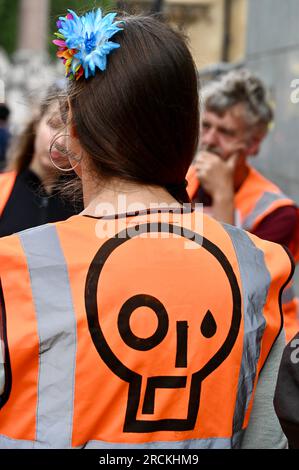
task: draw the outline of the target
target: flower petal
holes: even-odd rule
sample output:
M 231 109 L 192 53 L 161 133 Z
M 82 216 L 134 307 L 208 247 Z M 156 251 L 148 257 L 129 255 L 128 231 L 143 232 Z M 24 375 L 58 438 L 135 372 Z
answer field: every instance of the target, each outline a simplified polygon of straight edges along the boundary
M 69 9 L 66 17 L 60 17 L 57 23 L 58 29 L 57 38 L 54 42 L 60 49 L 57 54 L 59 58 L 65 61 L 65 65 L 67 74 L 70 79 L 77 78 L 84 73 L 85 79 L 95 74 L 96 68 L 105 71 L 107 64 L 107 57 L 111 51 L 120 47 L 120 44 L 108 40 L 118 32 L 122 30 L 123 22 L 115 20 L 117 13 L 110 13 L 103 17 L 101 9 L 99 7 L 97 10 L 93 10 L 80 17 L 74 11 Z
M 56 40 L 51 41 L 56 45 L 60 47 L 66 47 L 66 43 L 65 41 L 60 39 L 56 39 Z

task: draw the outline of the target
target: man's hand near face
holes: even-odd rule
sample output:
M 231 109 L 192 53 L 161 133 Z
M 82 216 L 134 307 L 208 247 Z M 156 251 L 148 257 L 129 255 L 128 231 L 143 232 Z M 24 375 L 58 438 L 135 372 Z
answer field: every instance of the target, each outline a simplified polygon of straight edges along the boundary
M 194 163 L 198 178 L 204 189 L 211 197 L 213 202 L 212 208 L 214 218 L 222 222 L 234 224 L 234 178 L 236 166 L 239 158 L 239 152 L 234 152 L 226 161 L 224 160 L 216 154 L 202 149 L 197 155 Z

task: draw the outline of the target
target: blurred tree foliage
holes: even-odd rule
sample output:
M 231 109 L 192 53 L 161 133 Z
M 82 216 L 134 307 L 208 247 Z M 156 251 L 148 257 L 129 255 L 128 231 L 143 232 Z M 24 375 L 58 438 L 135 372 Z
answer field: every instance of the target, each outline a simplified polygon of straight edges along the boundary
M 56 52 L 58 48 L 51 42 L 55 38 L 53 34 L 57 29 L 56 22 L 59 16 L 65 16 L 67 9 L 71 9 L 75 11 L 79 14 L 84 14 L 88 10 L 99 7 L 103 8 L 105 10 L 111 10 L 115 4 L 114 0 L 51 0 L 50 20 L 49 29 L 50 33 L 49 42 L 49 51 L 52 57 L 55 57 Z
M 115 4 L 115 0 L 50 0 L 49 37 L 49 51 L 52 57 L 55 57 L 56 47 L 51 43 L 54 38 L 53 33 L 57 30 L 56 23 L 59 16 L 64 16 L 68 8 L 72 9 L 81 14 L 92 8 L 102 7 L 106 10 L 112 9 Z M 19 17 L 18 19 L 19 12 L 20 0 L 0 0 L 0 22 L 1 26 L 0 31 L 0 47 L 3 47 L 9 55 L 15 51 L 17 43 L 17 36 Z
M 18 27 L 18 18 L 19 0 L 0 0 L 0 22 L 1 26 L 0 31 L 0 47 L 4 48 L 9 55 L 14 52 L 16 47 L 17 41 L 17 36 L 16 32 Z

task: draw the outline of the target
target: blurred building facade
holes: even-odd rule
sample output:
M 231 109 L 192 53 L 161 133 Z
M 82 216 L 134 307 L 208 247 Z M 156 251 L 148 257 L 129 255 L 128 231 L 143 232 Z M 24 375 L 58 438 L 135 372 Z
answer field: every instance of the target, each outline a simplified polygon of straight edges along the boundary
M 150 0 L 125 0 L 118 2 L 120 7 L 127 11 L 136 12 L 152 11 L 154 10 L 163 12 L 170 21 L 184 31 L 188 35 L 193 56 L 199 70 L 204 68 L 211 64 L 222 62 L 237 62 L 244 59 L 246 48 L 246 40 L 247 0 L 158 0 L 154 1 Z
M 47 42 L 48 38 L 48 29 L 50 9 L 50 0 L 20 0 L 19 13 L 18 49 L 21 50 L 25 49 L 26 50 L 36 51 L 42 53 L 46 51 L 48 46 Z
M 10 119 L 12 132 L 15 134 L 20 132 L 34 111 L 36 106 L 45 95 L 49 86 L 53 84 L 59 77 L 63 78 L 63 68 L 59 62 L 51 63 L 49 59 L 48 48 L 48 36 L 49 12 L 50 0 L 20 0 L 19 5 L 17 39 L 17 49 L 10 59 L 5 51 L 0 49 L 0 78 L 4 84 L 5 88 L 4 98 L 11 109 L 11 115 Z
M 296 90 L 299 90 L 299 33 L 298 29 L 299 13 L 299 0 L 250 0 L 248 8 L 248 25 L 247 40 L 246 63 L 248 67 L 256 72 L 266 83 L 270 89 L 275 110 L 275 124 L 268 137 L 256 162 L 256 166 L 276 182 L 299 203 L 299 164 L 298 145 L 299 123 L 299 94 Z
M 237 62 L 244 59 L 246 34 L 247 0 L 125 0 L 116 2 L 116 6 L 126 11 L 137 12 L 161 11 L 175 25 L 186 33 L 190 39 L 190 46 L 198 69 L 202 70 L 211 64 L 222 62 Z M 34 105 L 34 101 L 39 99 L 47 88 L 55 79 L 63 76 L 63 69 L 60 63 L 51 64 L 48 57 L 49 28 L 49 19 L 51 8 L 51 0 L 19 0 L 19 12 L 17 37 L 17 49 L 10 61 L 4 51 L 0 52 L 0 77 L 5 83 L 6 100 L 12 109 L 11 121 L 15 130 L 19 131 Z
M 170 19 L 183 27 L 190 39 L 190 45 L 198 70 L 202 69 L 211 64 L 222 62 L 237 62 L 244 59 L 245 52 L 247 8 L 247 0 L 167 0 L 166 4 Z
M 246 58 L 246 65 L 264 80 L 270 90 L 275 111 L 275 120 L 274 125 L 269 134 L 254 165 L 276 183 L 299 203 L 299 157 L 298 152 L 299 118 L 299 34 L 298 30 L 299 12 L 299 0 L 250 0 L 248 6 L 248 20 Z M 299 270 L 297 265 L 296 274 L 296 281 L 297 293 L 299 293 Z

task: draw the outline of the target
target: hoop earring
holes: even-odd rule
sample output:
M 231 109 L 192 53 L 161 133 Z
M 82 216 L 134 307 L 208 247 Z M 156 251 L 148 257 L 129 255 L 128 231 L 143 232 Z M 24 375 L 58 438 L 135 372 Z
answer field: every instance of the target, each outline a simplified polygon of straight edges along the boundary
M 49 150 L 49 157 L 52 164 L 55 168 L 61 171 L 66 172 L 70 172 L 75 170 L 81 162 L 83 157 L 83 153 L 82 151 L 80 156 L 73 154 L 72 156 L 68 155 L 66 155 L 65 159 L 66 157 L 71 165 L 70 160 L 73 160 L 77 163 L 75 165 L 70 167 L 71 168 L 65 168 L 61 167 L 55 162 L 55 158 L 53 157 L 52 152 L 54 146 L 58 139 L 60 139 L 64 137 L 69 137 L 69 135 L 67 134 L 62 134 L 55 137 L 51 143 Z

